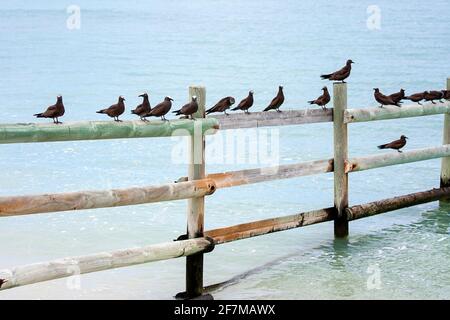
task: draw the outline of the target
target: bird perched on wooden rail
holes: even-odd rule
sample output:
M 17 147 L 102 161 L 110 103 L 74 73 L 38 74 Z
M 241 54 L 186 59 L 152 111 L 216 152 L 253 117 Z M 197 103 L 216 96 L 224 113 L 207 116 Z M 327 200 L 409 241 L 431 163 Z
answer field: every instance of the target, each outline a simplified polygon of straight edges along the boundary
M 235 101 L 234 97 L 228 96 L 224 98 L 223 98 L 217 102 L 214 106 L 207 110 L 206 109 L 206 114 L 208 114 L 218 112 L 224 112 L 225 115 L 230 115 L 225 111 L 228 110 L 235 102 Z
M 380 107 L 383 107 L 383 105 L 394 105 L 398 107 L 401 107 L 398 102 L 396 102 L 391 98 L 390 97 L 383 94 L 379 91 L 379 88 L 374 88 L 374 96 L 375 100 L 381 104 Z
M 342 81 L 342 83 L 345 83 L 344 79 L 346 79 L 350 76 L 351 70 L 351 66 L 354 62 L 350 59 L 351 60 L 347 60 L 346 65 L 342 68 L 341 69 L 330 74 L 327 74 L 321 75 L 322 80 L 323 79 L 327 79 L 333 81 Z
M 2 287 L 4 283 L 8 282 L 8 280 L 6 279 L 0 279 L 0 289 Z
M 278 91 L 277 95 L 274 97 L 270 103 L 263 111 L 275 110 L 278 112 L 282 112 L 279 110 L 280 106 L 284 103 L 285 96 L 284 98 L 283 87 L 283 86 L 280 85 Z
M 172 106 L 172 102 L 173 100 L 171 97 L 167 96 L 164 99 L 164 101 L 156 105 L 146 116 L 147 117 L 153 116 L 157 117 L 161 117 L 161 120 L 165 121 L 169 121 L 165 118 L 165 116 L 170 110 Z
M 322 88 L 323 92 L 323 94 L 316 99 L 311 101 L 308 101 L 309 104 L 315 104 L 321 107 L 322 107 L 323 110 L 327 110 L 326 105 L 327 104 L 329 103 L 331 99 L 330 95 L 326 86 Z
M 65 110 L 62 97 L 60 94 L 57 98 L 56 104 L 53 105 L 48 107 L 46 111 L 42 113 L 34 114 L 35 117 L 40 118 L 52 118 L 55 124 L 59 124 L 63 123 L 59 121 L 58 118 L 63 116 L 65 112 Z
M 198 107 L 197 98 L 196 96 L 192 96 L 192 101 L 184 105 L 181 109 L 172 112 L 176 115 L 185 115 L 188 119 L 190 115 L 191 120 L 195 120 L 192 115 L 198 111 Z
M 232 109 L 231 110 L 231 111 L 242 110 L 246 113 L 248 114 L 249 113 L 248 109 L 251 107 L 252 107 L 254 101 L 253 96 L 254 92 L 251 90 L 246 98 L 241 101 L 238 105 L 238 106 Z
M 114 118 L 114 121 L 118 122 L 122 122 L 119 120 L 119 116 L 123 114 L 125 110 L 125 105 L 124 103 L 125 99 L 123 96 L 119 96 L 118 101 L 116 104 L 114 104 L 107 108 L 98 111 L 95 113 L 104 114 L 105 114 L 112 118 Z
M 387 97 L 389 97 L 396 103 L 398 103 L 405 98 L 405 91 L 404 89 L 400 89 L 400 91 L 392 94 Z
M 407 96 L 403 99 L 408 100 L 418 103 L 419 105 L 423 105 L 419 102 L 423 100 L 424 100 L 424 92 L 419 92 L 421 93 L 416 93 L 409 96 Z
M 450 90 L 442 90 L 443 96 L 444 99 L 449 100 L 450 100 Z
M 151 107 L 147 93 L 144 93 L 138 96 L 143 98 L 143 102 L 137 106 L 134 110 L 131 110 L 131 113 L 134 114 L 138 115 L 142 121 L 149 121 L 145 119 L 145 116 L 151 111 Z
M 400 153 L 403 151 L 399 150 L 404 147 L 406 144 L 408 137 L 401 135 L 400 139 L 392 141 L 392 142 L 378 146 L 379 149 L 392 149 L 396 150 Z
M 444 102 L 440 99 L 442 99 L 444 95 L 442 91 L 425 91 L 424 94 L 424 100 L 427 101 L 431 101 L 431 103 L 436 104 L 434 101 L 435 100 L 439 100 L 439 102 Z

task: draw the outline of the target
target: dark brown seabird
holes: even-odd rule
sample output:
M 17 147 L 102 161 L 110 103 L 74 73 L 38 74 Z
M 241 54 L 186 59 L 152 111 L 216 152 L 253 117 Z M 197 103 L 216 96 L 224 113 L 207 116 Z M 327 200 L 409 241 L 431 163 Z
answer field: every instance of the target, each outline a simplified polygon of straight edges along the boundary
M 351 60 L 347 60 L 346 65 L 342 68 L 334 73 L 321 75 L 322 80 L 323 79 L 327 79 L 333 81 L 342 81 L 342 83 L 345 83 L 344 79 L 346 79 L 350 76 L 351 70 L 351 66 L 354 62 L 350 59 Z
M 163 102 L 160 103 L 155 106 L 146 116 L 147 117 L 153 116 L 157 117 L 161 117 L 161 120 L 165 121 L 169 121 L 165 118 L 165 116 L 170 110 L 172 106 L 172 102 L 173 100 L 170 96 L 166 96 Z
M 149 121 L 145 119 L 145 116 L 151 111 L 151 107 L 147 93 L 144 93 L 138 96 L 143 98 L 143 102 L 136 107 L 136 109 L 132 110 L 131 111 L 132 114 L 135 114 L 139 116 L 142 121 Z
M 62 96 L 58 96 L 56 104 L 53 105 L 48 107 L 46 111 L 42 113 L 34 114 L 37 118 L 52 118 L 54 123 L 56 124 L 60 124 L 63 122 L 59 122 L 58 118 L 63 116 L 65 112 Z
M 197 96 L 193 96 L 191 102 L 190 102 L 186 104 L 180 109 L 172 112 L 173 113 L 175 113 L 175 115 L 185 115 L 188 119 L 190 115 L 190 117 L 192 120 L 196 120 L 193 118 L 193 114 L 197 112 L 198 110 Z
M 263 111 L 276 110 L 277 112 L 281 112 L 279 109 L 280 107 L 283 103 L 285 98 L 283 92 L 283 86 L 280 85 L 279 88 L 277 95 L 274 97 L 270 103 Z
M 248 109 L 251 107 L 252 107 L 254 101 L 253 96 L 253 91 L 251 90 L 246 98 L 241 101 L 238 105 L 238 106 L 232 109 L 231 110 L 231 111 L 242 110 L 246 113 L 248 114 L 249 113 Z
M 397 101 L 397 103 L 391 98 L 387 96 L 386 96 L 379 91 L 379 88 L 374 88 L 374 94 L 375 100 L 381 104 L 380 107 L 383 107 L 383 105 L 394 105 L 398 107 L 401 107 Z
M 424 100 L 427 101 L 431 101 L 433 104 L 437 104 L 433 101 L 435 100 L 439 100 L 440 102 L 444 102 L 440 99 L 442 99 L 444 95 L 442 91 L 425 91 L 424 94 Z
M 229 114 L 225 111 L 228 109 L 235 103 L 235 99 L 233 97 L 229 96 L 228 96 L 224 98 L 223 98 L 217 102 L 214 106 L 207 110 L 206 109 L 206 114 L 208 114 L 218 112 L 224 112 L 225 116 Z
M 323 92 L 324 93 L 315 100 L 309 101 L 308 102 L 310 105 L 315 104 L 321 107 L 322 107 L 323 110 L 327 110 L 326 105 L 327 104 L 330 102 L 331 98 L 328 91 L 327 87 L 326 86 L 322 88 Z
M 424 100 L 424 92 L 419 92 L 421 93 L 416 93 L 409 96 L 407 96 L 403 99 L 408 100 L 418 103 L 419 105 L 423 105 L 419 102 L 423 100 Z
M 399 150 L 404 147 L 406 144 L 408 137 L 407 137 L 403 135 L 399 139 L 386 144 L 380 145 L 377 147 L 380 149 L 392 149 L 396 150 L 401 153 L 403 151 Z
M 404 89 L 400 89 L 400 91 L 392 94 L 387 97 L 389 97 L 396 103 L 398 103 L 405 98 L 405 91 Z
M 125 105 L 124 103 L 125 99 L 123 96 L 119 96 L 118 101 L 116 104 L 114 104 L 107 108 L 97 111 L 96 113 L 109 115 L 107 116 L 114 118 L 114 121 L 119 122 L 121 122 L 118 117 L 124 113 L 125 109 Z

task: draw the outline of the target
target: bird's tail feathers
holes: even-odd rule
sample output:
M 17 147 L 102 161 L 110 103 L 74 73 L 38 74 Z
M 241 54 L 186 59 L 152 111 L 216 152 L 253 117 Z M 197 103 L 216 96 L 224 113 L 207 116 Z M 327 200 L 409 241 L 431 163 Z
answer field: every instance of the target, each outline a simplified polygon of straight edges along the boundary
M 322 80 L 323 79 L 329 79 L 330 78 L 332 74 L 325 74 L 320 76 Z
M 44 117 L 43 113 L 39 113 L 37 114 L 32 115 L 38 117 L 36 118 L 40 118 Z
M 379 150 L 380 149 L 385 149 L 387 145 L 388 144 L 385 144 L 377 146 Z
M 105 113 L 105 110 L 107 109 L 103 109 L 95 112 L 101 114 Z
M 314 104 L 314 100 L 310 101 L 307 102 L 310 104 Z

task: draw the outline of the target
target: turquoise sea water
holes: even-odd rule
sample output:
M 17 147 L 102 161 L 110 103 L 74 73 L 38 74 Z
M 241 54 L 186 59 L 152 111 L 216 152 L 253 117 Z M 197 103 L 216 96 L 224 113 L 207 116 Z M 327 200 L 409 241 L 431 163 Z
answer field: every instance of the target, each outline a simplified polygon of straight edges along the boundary
M 107 120 L 93 111 L 114 103 L 119 95 L 125 95 L 128 109 L 137 105 L 141 91 L 149 91 L 152 106 L 170 94 L 178 107 L 186 102 L 188 85 L 199 84 L 206 85 L 208 106 L 227 94 L 242 100 L 251 88 L 255 91 L 255 110 L 261 110 L 275 94 L 279 84 L 284 84 L 286 99 L 284 109 L 307 108 L 306 101 L 317 97 L 323 84 L 318 75 L 339 69 L 349 57 L 356 62 L 349 83 L 349 108 L 374 106 L 371 88 L 378 87 L 384 92 L 394 92 L 403 87 L 410 93 L 426 89 L 443 88 L 450 73 L 450 23 L 447 15 L 450 5 L 447 0 L 424 1 L 253 1 L 129 1 L 118 4 L 107 1 L 47 1 L 4 1 L 0 5 L 0 90 L 2 123 L 37 121 L 31 115 L 54 103 L 56 95 L 63 94 L 67 112 L 63 120 Z M 263 266 L 259 271 L 213 294 L 216 298 L 293 299 L 339 298 L 348 299 L 450 298 L 449 240 L 450 208 L 431 203 L 350 223 L 349 241 L 334 241 L 331 222 L 219 246 L 205 258 L 205 285 L 221 282 L 256 267 Z M 0 196 L 136 186 L 171 182 L 187 172 L 186 164 L 174 164 L 171 151 L 180 141 L 170 139 L 136 139 L 127 140 L 1 145 Z M 186 200 L 158 204 L 3 218 L 0 222 L 0 269 L 63 257 L 169 241 L 185 232 Z M 332 206 L 333 181 L 331 174 L 325 174 L 220 190 L 206 200 L 206 229 Z M 169 299 L 184 288 L 184 258 L 85 275 L 75 289 L 64 279 L 2 291 L 0 299 L 32 298 L 73 299 L 107 298 Z M 356 204 L 436 187 L 439 182 L 440 159 L 352 174 L 350 178 L 350 203 Z M 410 137 L 406 149 L 441 145 L 443 116 L 428 117 L 355 124 L 350 127 L 350 157 L 379 153 L 375 146 L 397 138 L 403 133 Z M 284 164 L 332 157 L 332 124 L 276 127 L 279 138 L 279 163 Z M 209 163 L 206 171 L 213 172 L 258 167 L 265 163 Z M 376 4 L 381 9 L 381 30 L 371 30 L 366 26 L 368 6 Z M 65 11 L 73 3 L 81 8 L 81 29 L 69 30 L 65 23 L 70 14 Z M 366 286 L 377 273 L 380 280 L 376 288 Z M 208 136 L 208 148 L 219 142 Z M 127 113 L 123 119 L 135 119 Z

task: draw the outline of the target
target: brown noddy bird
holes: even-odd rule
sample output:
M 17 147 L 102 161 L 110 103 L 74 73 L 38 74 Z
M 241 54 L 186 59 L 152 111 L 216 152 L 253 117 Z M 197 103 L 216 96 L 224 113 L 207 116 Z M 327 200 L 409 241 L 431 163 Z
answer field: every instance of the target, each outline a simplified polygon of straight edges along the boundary
M 56 124 L 60 124 L 63 122 L 59 122 L 58 118 L 63 116 L 65 112 L 62 96 L 58 96 L 56 104 L 53 105 L 48 107 L 46 111 L 42 113 L 34 114 L 37 118 L 52 118 L 54 123 Z
M 96 113 L 109 115 L 107 116 L 114 118 L 114 121 L 119 122 L 121 122 L 118 117 L 124 113 L 125 109 L 125 105 L 124 103 L 125 99 L 123 96 L 119 96 L 118 101 L 116 104 L 114 104 L 107 108 L 97 111 Z
M 8 280 L 6 279 L 0 279 L 0 289 L 2 287 L 4 283 L 8 282 Z
M 351 66 L 354 62 L 350 59 L 351 60 L 347 60 L 346 64 L 344 67 L 337 71 L 330 74 L 327 74 L 321 75 L 322 80 L 323 79 L 327 79 L 333 81 L 342 81 L 342 83 L 345 83 L 344 79 L 346 79 L 350 76 L 351 70 Z
M 151 111 L 151 107 L 147 93 L 144 93 L 138 96 L 143 98 L 143 102 L 137 106 L 134 110 L 131 110 L 131 113 L 134 114 L 138 115 L 142 121 L 149 121 L 145 119 L 145 116 Z
M 193 118 L 193 114 L 197 112 L 198 110 L 197 96 L 193 96 L 191 102 L 188 103 L 178 110 L 171 112 L 174 113 L 176 114 L 174 115 L 185 115 L 188 119 L 190 115 L 190 117 L 192 120 L 196 120 Z
M 416 93 L 409 96 L 407 96 L 403 99 L 408 100 L 418 103 L 419 105 L 423 105 L 419 102 L 423 100 L 424 100 L 424 92 L 419 92 L 421 93 Z
M 380 145 L 377 147 L 380 149 L 392 149 L 396 150 L 401 153 L 403 151 L 399 150 L 404 147 L 406 144 L 406 139 L 408 139 L 408 137 L 401 135 L 400 139 L 396 140 L 386 144 Z
M 210 109 L 206 110 L 206 114 L 208 114 L 218 112 L 224 112 L 225 116 L 229 114 L 225 111 L 228 109 L 235 103 L 235 99 L 233 97 L 229 96 L 228 96 L 224 98 L 223 98 L 212 107 Z
M 277 112 L 281 112 L 279 109 L 280 107 L 283 103 L 285 98 L 283 92 L 283 86 L 280 85 L 279 88 L 277 95 L 274 97 L 270 103 L 263 111 L 276 110 Z
M 246 98 L 241 101 L 238 105 L 238 106 L 232 109 L 231 110 L 231 111 L 242 110 L 246 113 L 248 114 L 249 113 L 248 109 L 252 106 L 254 101 L 253 97 L 253 93 L 255 93 L 251 90 Z
M 387 97 L 389 97 L 396 103 L 398 103 L 405 98 L 405 91 L 404 89 L 400 89 L 400 91 L 392 94 Z
M 155 106 L 146 116 L 147 117 L 153 116 L 157 117 L 161 117 L 161 120 L 165 121 L 169 121 L 165 118 L 165 116 L 170 110 L 172 106 L 172 102 L 173 100 L 170 96 L 166 96 L 163 102 L 160 103 Z
M 396 102 L 391 98 L 390 97 L 383 94 L 379 91 L 379 88 L 374 88 L 374 94 L 375 100 L 381 104 L 380 107 L 383 107 L 383 105 L 394 105 L 400 107 L 401 107 L 398 102 Z
M 323 92 L 324 93 L 315 100 L 309 101 L 308 102 L 310 105 L 315 104 L 321 107 L 322 107 L 323 110 L 326 110 L 326 103 L 327 105 L 330 101 L 331 99 L 327 88 L 326 86 L 322 88 Z
M 433 101 L 435 100 L 439 100 L 440 102 L 444 102 L 440 99 L 442 99 L 444 95 L 442 91 L 425 91 L 424 94 L 424 100 L 427 101 L 431 101 L 433 104 L 437 104 Z
M 450 100 L 450 90 L 442 90 L 443 96 L 444 99 L 449 100 Z

